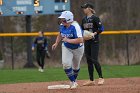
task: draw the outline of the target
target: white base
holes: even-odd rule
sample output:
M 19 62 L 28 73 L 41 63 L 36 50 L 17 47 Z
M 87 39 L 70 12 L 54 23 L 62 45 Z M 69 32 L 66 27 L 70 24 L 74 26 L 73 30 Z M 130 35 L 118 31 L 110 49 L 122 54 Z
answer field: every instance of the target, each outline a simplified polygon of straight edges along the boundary
M 49 88 L 47 89 L 66 89 L 70 88 L 70 85 L 52 85 L 47 87 Z

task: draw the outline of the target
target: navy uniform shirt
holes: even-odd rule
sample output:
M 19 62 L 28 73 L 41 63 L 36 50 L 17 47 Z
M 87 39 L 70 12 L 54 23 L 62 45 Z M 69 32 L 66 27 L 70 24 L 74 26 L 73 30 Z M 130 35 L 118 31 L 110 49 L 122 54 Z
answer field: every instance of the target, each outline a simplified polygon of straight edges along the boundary
M 35 40 L 32 46 L 38 48 L 36 49 L 41 51 L 46 49 L 47 45 L 47 39 L 44 37 L 39 37 L 35 38 Z
M 102 24 L 99 18 L 100 17 L 98 17 L 94 15 L 90 16 L 92 17 L 87 17 L 87 16 L 83 18 L 81 26 L 83 30 L 87 30 L 94 33 L 95 32 L 97 32 L 97 35 L 95 35 L 95 39 L 94 40 L 98 41 L 99 39 L 99 38 L 98 34 L 102 32 L 104 29 Z

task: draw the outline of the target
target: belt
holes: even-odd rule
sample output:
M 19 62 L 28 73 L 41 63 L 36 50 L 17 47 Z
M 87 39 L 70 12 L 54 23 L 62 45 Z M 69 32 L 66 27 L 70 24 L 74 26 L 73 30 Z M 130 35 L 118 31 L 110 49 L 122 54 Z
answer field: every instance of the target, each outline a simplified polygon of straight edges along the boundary
M 69 48 L 73 50 L 74 50 L 79 48 L 83 46 L 84 45 L 81 45 L 75 48 Z

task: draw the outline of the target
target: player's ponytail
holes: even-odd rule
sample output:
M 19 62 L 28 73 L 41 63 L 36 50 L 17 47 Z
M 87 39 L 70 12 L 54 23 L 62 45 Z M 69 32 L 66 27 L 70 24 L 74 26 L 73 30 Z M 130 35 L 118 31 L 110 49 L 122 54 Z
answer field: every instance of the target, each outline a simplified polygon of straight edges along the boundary
M 89 8 L 92 13 L 95 14 L 96 14 L 95 10 L 90 8 Z

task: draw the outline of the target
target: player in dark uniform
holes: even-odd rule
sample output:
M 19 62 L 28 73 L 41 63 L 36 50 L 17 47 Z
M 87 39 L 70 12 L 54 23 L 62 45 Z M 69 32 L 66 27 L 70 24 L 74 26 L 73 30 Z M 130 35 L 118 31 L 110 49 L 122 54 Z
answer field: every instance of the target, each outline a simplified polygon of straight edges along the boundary
M 44 36 L 44 32 L 40 31 L 38 32 L 39 36 L 35 38 L 35 40 L 32 46 L 32 48 L 33 52 L 36 46 L 36 56 L 37 62 L 39 66 L 39 69 L 37 69 L 41 72 L 44 72 L 44 62 L 45 56 L 47 49 L 47 40 Z
M 94 7 L 92 4 L 88 3 L 85 4 L 81 6 L 81 7 L 86 15 L 82 20 L 82 25 L 81 25 L 83 30 L 87 30 L 93 33 L 93 37 L 92 35 L 93 38 L 88 40 L 85 40 L 85 54 L 87 61 L 88 67 L 88 71 L 90 80 L 82 85 L 86 86 L 93 85 L 95 84 L 93 73 L 94 71 L 94 65 L 99 76 L 99 79 L 98 84 L 100 85 L 104 83 L 104 80 L 102 74 L 101 66 L 99 62 L 98 61 L 99 44 L 99 34 L 104 30 L 101 22 L 99 18 L 100 17 L 95 16 L 95 12 Z

